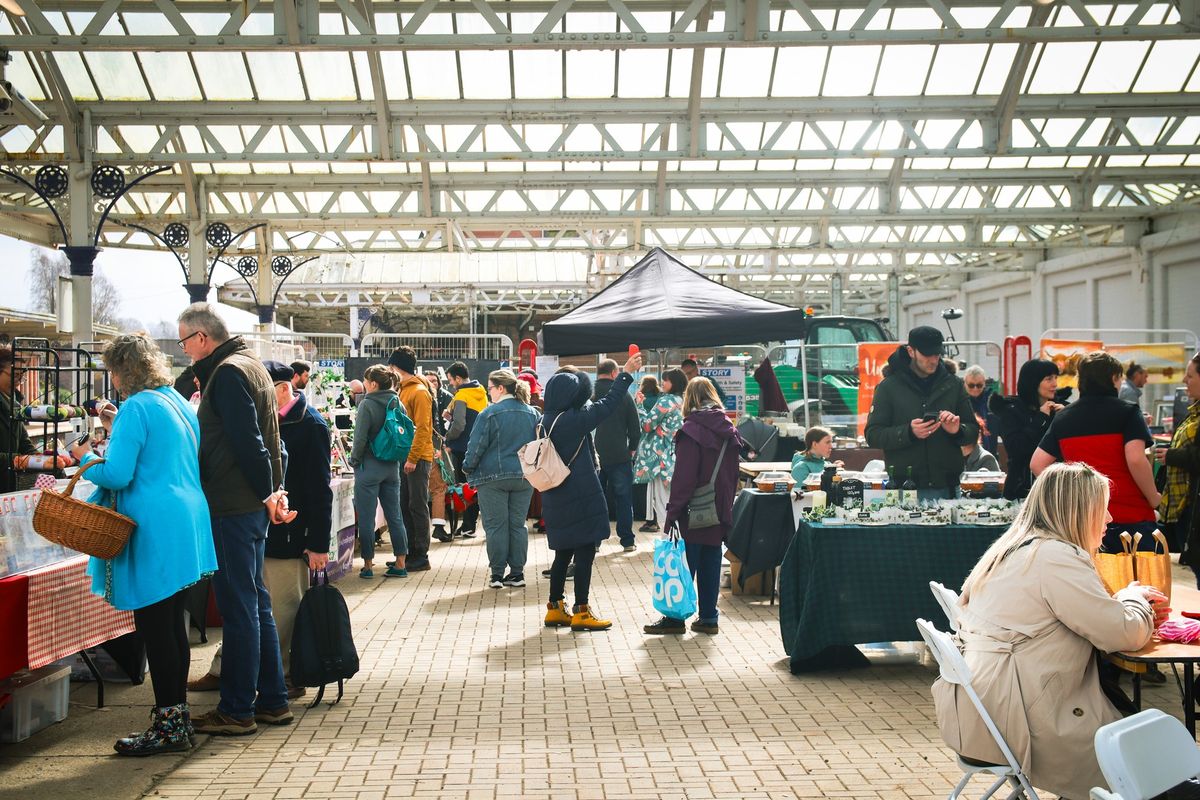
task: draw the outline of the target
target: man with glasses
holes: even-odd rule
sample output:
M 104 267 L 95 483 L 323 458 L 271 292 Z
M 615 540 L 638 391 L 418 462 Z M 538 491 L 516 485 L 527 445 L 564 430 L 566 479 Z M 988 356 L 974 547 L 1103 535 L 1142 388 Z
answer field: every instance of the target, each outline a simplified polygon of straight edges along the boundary
M 195 732 L 219 735 L 242 735 L 256 732 L 258 723 L 284 725 L 294 720 L 288 702 L 278 636 L 263 572 L 268 525 L 292 522 L 297 515 L 288 509 L 285 493 L 277 398 L 271 376 L 240 337 L 231 338 L 223 321 L 207 303 L 197 303 L 187 307 L 178 319 L 179 345 L 193 362 L 193 369 L 202 389 L 197 414 L 200 425 L 200 480 L 209 506 L 219 569 L 212 581 L 224 623 L 219 705 L 216 709 L 194 720 Z
M 963 379 L 969 400 L 982 434 L 980 441 L 983 449 L 994 455 L 997 453 L 998 439 L 996 435 L 990 433 L 987 423 L 988 411 L 988 401 L 993 392 L 988 386 L 988 381 L 985 370 L 978 364 L 968 367 L 964 373 Z
M 21 371 L 17 363 L 12 349 L 8 347 L 0 347 L 0 493 L 16 491 L 16 475 L 12 464 L 15 456 L 32 454 L 36 452 L 23 423 L 15 416 L 12 398 L 14 394 L 14 384 L 20 379 Z

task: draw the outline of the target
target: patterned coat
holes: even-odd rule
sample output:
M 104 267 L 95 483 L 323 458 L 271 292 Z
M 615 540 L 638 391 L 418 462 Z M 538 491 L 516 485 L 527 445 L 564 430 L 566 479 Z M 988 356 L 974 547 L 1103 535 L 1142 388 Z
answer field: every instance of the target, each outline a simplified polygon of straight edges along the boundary
M 675 466 L 675 435 L 683 425 L 682 398 L 672 393 L 662 393 L 648 412 L 641 413 L 642 434 L 634 464 L 635 482 L 644 484 L 654 480 L 671 480 Z

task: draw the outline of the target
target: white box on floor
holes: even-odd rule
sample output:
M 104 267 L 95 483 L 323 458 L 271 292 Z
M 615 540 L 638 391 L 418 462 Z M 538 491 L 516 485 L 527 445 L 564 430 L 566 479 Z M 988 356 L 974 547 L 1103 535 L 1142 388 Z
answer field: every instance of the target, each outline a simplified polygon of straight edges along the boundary
M 19 672 L 0 684 L 0 702 L 6 703 L 0 710 L 0 742 L 19 742 L 50 725 L 61 721 L 67 717 L 69 700 L 70 667 L 50 665 L 30 672 Z

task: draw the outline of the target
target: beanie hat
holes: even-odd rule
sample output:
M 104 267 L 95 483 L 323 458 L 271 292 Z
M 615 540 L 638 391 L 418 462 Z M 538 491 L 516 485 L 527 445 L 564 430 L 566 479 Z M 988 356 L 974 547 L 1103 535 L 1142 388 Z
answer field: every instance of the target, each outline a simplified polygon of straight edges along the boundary
M 402 371 L 412 374 L 416 374 L 416 358 L 414 353 L 400 349 L 396 349 L 392 353 L 388 360 L 388 365 L 393 366 Z

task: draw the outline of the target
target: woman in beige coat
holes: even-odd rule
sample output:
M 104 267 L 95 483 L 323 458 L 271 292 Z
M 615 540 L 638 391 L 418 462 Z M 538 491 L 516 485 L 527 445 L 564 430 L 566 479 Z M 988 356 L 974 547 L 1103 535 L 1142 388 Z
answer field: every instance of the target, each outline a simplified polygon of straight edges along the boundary
M 1140 649 L 1148 642 L 1156 624 L 1167 616 L 1166 599 L 1159 591 L 1135 582 L 1112 597 L 1105 591 L 1091 561 L 1107 525 L 1108 480 L 1085 464 L 1056 464 L 1040 474 L 1013 526 L 990 547 L 968 577 L 963 587 L 959 642 L 973 675 L 973 686 L 1033 784 L 1067 798 L 1086 799 L 1091 787 L 1106 785 L 1094 754 L 1093 737 L 1098 728 L 1122 716 L 1102 692 L 1095 653 Z M 1004 763 L 1001 753 L 964 691 L 939 679 L 932 686 L 939 726 L 946 744 L 963 756 L 992 763 Z

